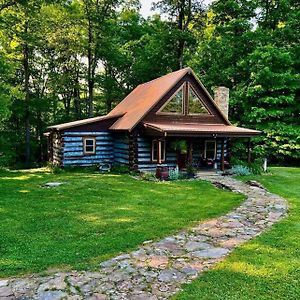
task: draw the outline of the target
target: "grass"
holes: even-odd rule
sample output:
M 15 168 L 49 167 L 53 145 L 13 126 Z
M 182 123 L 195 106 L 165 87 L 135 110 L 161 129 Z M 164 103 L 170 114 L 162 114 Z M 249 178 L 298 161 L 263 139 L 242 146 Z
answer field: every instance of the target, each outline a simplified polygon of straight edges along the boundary
M 286 198 L 289 202 L 289 213 L 288 217 L 273 226 L 271 230 L 265 233 L 252 241 L 245 244 L 237 249 L 223 262 L 217 265 L 217 267 L 205 273 L 195 281 L 185 287 L 183 292 L 176 296 L 175 299 L 180 300 L 185 300 L 204 299 L 215 300 L 219 299 L 226 300 L 260 299 L 259 300 L 289 299 L 293 300 L 300 299 L 300 168 L 271 168 L 271 174 L 259 176 L 248 176 L 242 180 L 254 179 L 259 181 L 271 191 Z
M 94 269 L 100 262 L 121 252 L 126 252 L 137 247 L 145 240 L 158 239 L 186 227 L 191 226 L 195 222 L 221 215 L 239 204 L 243 199 L 242 195 L 221 191 L 204 182 L 196 181 L 188 181 L 161 183 L 138 181 L 126 175 L 102 174 L 79 172 L 65 172 L 58 174 L 51 174 L 45 168 L 25 171 L 0 171 L 0 278 L 18 274 L 45 271 L 51 269 Z M 43 184 L 54 181 L 66 183 L 58 188 L 43 188 Z

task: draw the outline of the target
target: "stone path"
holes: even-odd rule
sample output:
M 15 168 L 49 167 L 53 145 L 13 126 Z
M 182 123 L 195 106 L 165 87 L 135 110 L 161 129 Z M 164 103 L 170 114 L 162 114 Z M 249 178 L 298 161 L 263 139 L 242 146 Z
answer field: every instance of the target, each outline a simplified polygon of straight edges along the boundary
M 158 242 L 145 242 L 139 249 L 128 254 L 124 254 L 102 263 L 97 272 L 80 272 L 74 271 L 67 273 L 58 273 L 44 277 L 37 274 L 27 277 L 0 280 L 0 300 L 17 299 L 35 299 L 50 300 L 67 299 L 72 300 L 87 299 L 92 300 L 113 299 L 148 300 L 167 299 L 180 290 L 182 284 L 190 282 L 206 270 L 210 268 L 225 257 L 237 246 L 256 236 L 283 217 L 287 211 L 287 204 L 285 200 L 258 187 L 253 187 L 229 177 L 214 176 L 204 178 L 218 185 L 247 195 L 246 201 L 233 211 L 219 218 L 204 222 L 186 231 L 182 231 L 175 235 L 167 237 Z

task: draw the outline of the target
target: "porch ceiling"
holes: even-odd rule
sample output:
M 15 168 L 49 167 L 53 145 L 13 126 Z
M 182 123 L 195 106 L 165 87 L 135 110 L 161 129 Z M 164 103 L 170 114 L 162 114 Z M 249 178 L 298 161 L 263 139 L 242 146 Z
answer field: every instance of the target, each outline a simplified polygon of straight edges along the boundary
M 146 122 L 148 123 L 143 123 L 144 127 L 153 131 L 158 131 L 156 132 L 160 134 L 164 133 L 165 136 L 201 136 L 205 137 L 210 136 L 233 137 L 250 137 L 258 135 L 262 132 L 260 131 L 254 130 L 246 128 L 242 128 L 230 125 L 216 124 L 210 124 L 188 123 L 178 123 L 180 122 L 172 123 L 168 123 Z

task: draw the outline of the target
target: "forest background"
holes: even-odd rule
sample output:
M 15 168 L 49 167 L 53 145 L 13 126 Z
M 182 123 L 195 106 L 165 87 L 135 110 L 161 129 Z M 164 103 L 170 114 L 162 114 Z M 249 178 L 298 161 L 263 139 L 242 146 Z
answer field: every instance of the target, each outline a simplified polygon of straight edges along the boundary
M 141 14 L 141 2 L 133 0 L 0 0 L 0 166 L 20 167 L 38 165 L 46 161 L 47 155 L 46 139 L 43 135 L 49 125 L 106 114 L 139 84 L 186 66 L 191 67 L 212 94 L 215 87 L 222 85 L 230 88 L 230 119 L 233 124 L 262 130 L 263 134 L 255 140 L 253 152 L 256 158 L 266 157 L 274 163 L 289 164 L 299 164 L 300 157 L 300 0 L 216 0 L 209 4 L 196 0 L 157 0 L 153 5 L 155 12 L 145 19 Z M 244 154 L 241 143 L 234 150 L 237 156 Z

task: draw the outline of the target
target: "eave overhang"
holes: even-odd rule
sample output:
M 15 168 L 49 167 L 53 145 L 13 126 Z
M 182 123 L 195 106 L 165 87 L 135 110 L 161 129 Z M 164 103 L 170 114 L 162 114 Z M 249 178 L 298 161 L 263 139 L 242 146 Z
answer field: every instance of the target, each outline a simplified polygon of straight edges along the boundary
M 232 125 L 214 124 L 185 123 L 170 123 L 166 124 L 160 123 L 143 123 L 145 130 L 152 133 L 151 135 L 155 135 L 156 132 L 159 136 L 190 137 L 211 137 L 215 138 L 220 137 L 252 137 L 261 134 L 261 131 L 254 130 L 246 128 L 237 127 Z

